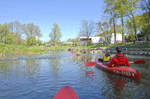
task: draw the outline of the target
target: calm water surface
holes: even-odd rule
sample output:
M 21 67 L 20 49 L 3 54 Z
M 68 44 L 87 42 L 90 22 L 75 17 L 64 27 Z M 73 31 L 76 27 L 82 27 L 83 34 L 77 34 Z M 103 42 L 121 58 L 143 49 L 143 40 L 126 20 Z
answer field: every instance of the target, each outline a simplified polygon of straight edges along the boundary
M 100 70 L 95 67 L 85 67 L 84 62 L 88 60 L 93 61 L 98 55 L 88 55 L 90 56 L 83 55 L 78 57 L 75 55 L 73 55 L 69 52 L 50 52 L 47 54 L 35 56 L 27 56 L 13 57 L 0 61 L 0 99 L 52 99 L 62 86 L 71 86 L 74 88 L 80 99 L 150 99 L 150 57 L 141 57 L 129 56 L 131 62 L 132 61 L 138 59 L 144 59 L 147 61 L 145 65 L 138 65 L 132 64 L 131 66 L 141 72 L 142 78 L 139 82 L 123 77 L 118 76 L 110 74 L 106 72 Z

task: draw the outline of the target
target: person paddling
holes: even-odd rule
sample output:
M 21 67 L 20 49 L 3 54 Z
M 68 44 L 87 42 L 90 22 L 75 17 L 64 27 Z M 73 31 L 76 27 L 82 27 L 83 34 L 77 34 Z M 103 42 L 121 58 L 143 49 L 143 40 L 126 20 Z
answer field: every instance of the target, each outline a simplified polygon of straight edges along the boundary
M 111 57 L 109 53 L 107 51 L 106 54 L 104 56 L 103 61 L 105 62 L 109 62 L 111 59 Z
M 122 54 L 121 52 L 122 52 L 120 47 L 116 47 L 117 54 L 113 57 L 111 61 L 108 63 L 107 64 L 109 67 L 118 66 L 118 67 L 123 66 L 128 66 L 129 68 L 130 64 L 127 57 Z
M 99 61 L 104 62 L 102 63 L 107 64 L 111 59 L 111 57 L 109 53 L 107 52 L 105 52 L 105 54 L 103 58 L 99 58 Z

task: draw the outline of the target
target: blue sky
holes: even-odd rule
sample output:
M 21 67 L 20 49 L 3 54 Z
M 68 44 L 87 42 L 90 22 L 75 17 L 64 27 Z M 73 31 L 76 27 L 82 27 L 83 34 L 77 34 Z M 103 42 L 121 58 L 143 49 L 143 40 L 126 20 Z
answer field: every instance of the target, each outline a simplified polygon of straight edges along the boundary
M 103 0 L 1 0 L 0 5 L 0 23 L 3 24 L 1 23 L 16 21 L 16 20 L 22 23 L 31 23 L 31 22 L 39 26 L 41 30 L 43 37 L 40 39 L 44 41 L 48 41 L 50 40 L 49 35 L 50 32 L 54 22 L 56 22 L 60 26 L 62 34 L 62 36 L 61 40 L 64 41 L 68 39 L 69 38 L 73 38 L 77 37 L 80 29 L 82 20 L 97 21 L 101 20 L 102 18 L 104 8 L 104 4 Z

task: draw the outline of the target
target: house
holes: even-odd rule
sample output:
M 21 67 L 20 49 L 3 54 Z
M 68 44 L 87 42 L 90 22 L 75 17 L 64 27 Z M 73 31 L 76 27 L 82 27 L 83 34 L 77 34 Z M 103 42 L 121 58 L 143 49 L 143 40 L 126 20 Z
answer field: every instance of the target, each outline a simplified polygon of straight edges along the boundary
M 79 37 L 79 45 L 87 45 L 88 41 L 91 41 L 92 45 L 93 44 L 103 43 L 103 38 L 101 37 L 88 37 L 90 38 L 86 37 Z
M 122 43 L 122 34 L 118 33 L 116 33 L 116 42 L 118 43 Z M 111 38 L 111 44 L 114 44 L 115 42 L 114 33 L 112 33 Z
M 88 37 L 90 38 L 86 37 L 79 37 L 79 45 L 87 45 L 88 41 L 91 41 L 93 45 L 94 44 L 104 43 L 105 39 L 103 36 L 96 36 L 94 37 Z M 114 33 L 113 33 L 106 35 L 108 39 L 109 37 L 110 39 L 109 43 L 112 44 L 116 43 L 115 42 Z M 122 43 L 122 34 L 118 33 L 116 33 L 116 42 L 119 43 L 117 44 Z
M 95 44 L 103 43 L 103 37 L 90 37 L 92 43 Z

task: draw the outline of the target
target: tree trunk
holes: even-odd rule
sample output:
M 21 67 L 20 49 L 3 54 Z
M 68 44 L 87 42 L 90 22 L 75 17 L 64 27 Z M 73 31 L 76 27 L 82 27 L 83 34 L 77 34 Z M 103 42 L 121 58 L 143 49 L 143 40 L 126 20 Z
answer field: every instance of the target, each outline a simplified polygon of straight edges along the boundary
M 150 24 L 150 8 L 148 13 L 149 15 L 148 24 Z
M 6 31 L 5 29 L 4 36 L 5 34 L 4 44 L 6 44 Z
M 132 16 L 133 20 L 132 18 L 133 24 L 134 31 L 135 33 L 135 37 L 134 35 L 135 41 L 139 40 L 137 38 L 137 29 L 136 25 L 135 18 L 132 12 L 131 13 Z
M 113 16 L 113 20 L 114 32 L 114 42 L 116 45 L 116 27 L 115 18 Z
M 122 41 L 124 44 L 124 19 L 125 18 L 121 17 L 122 29 Z

